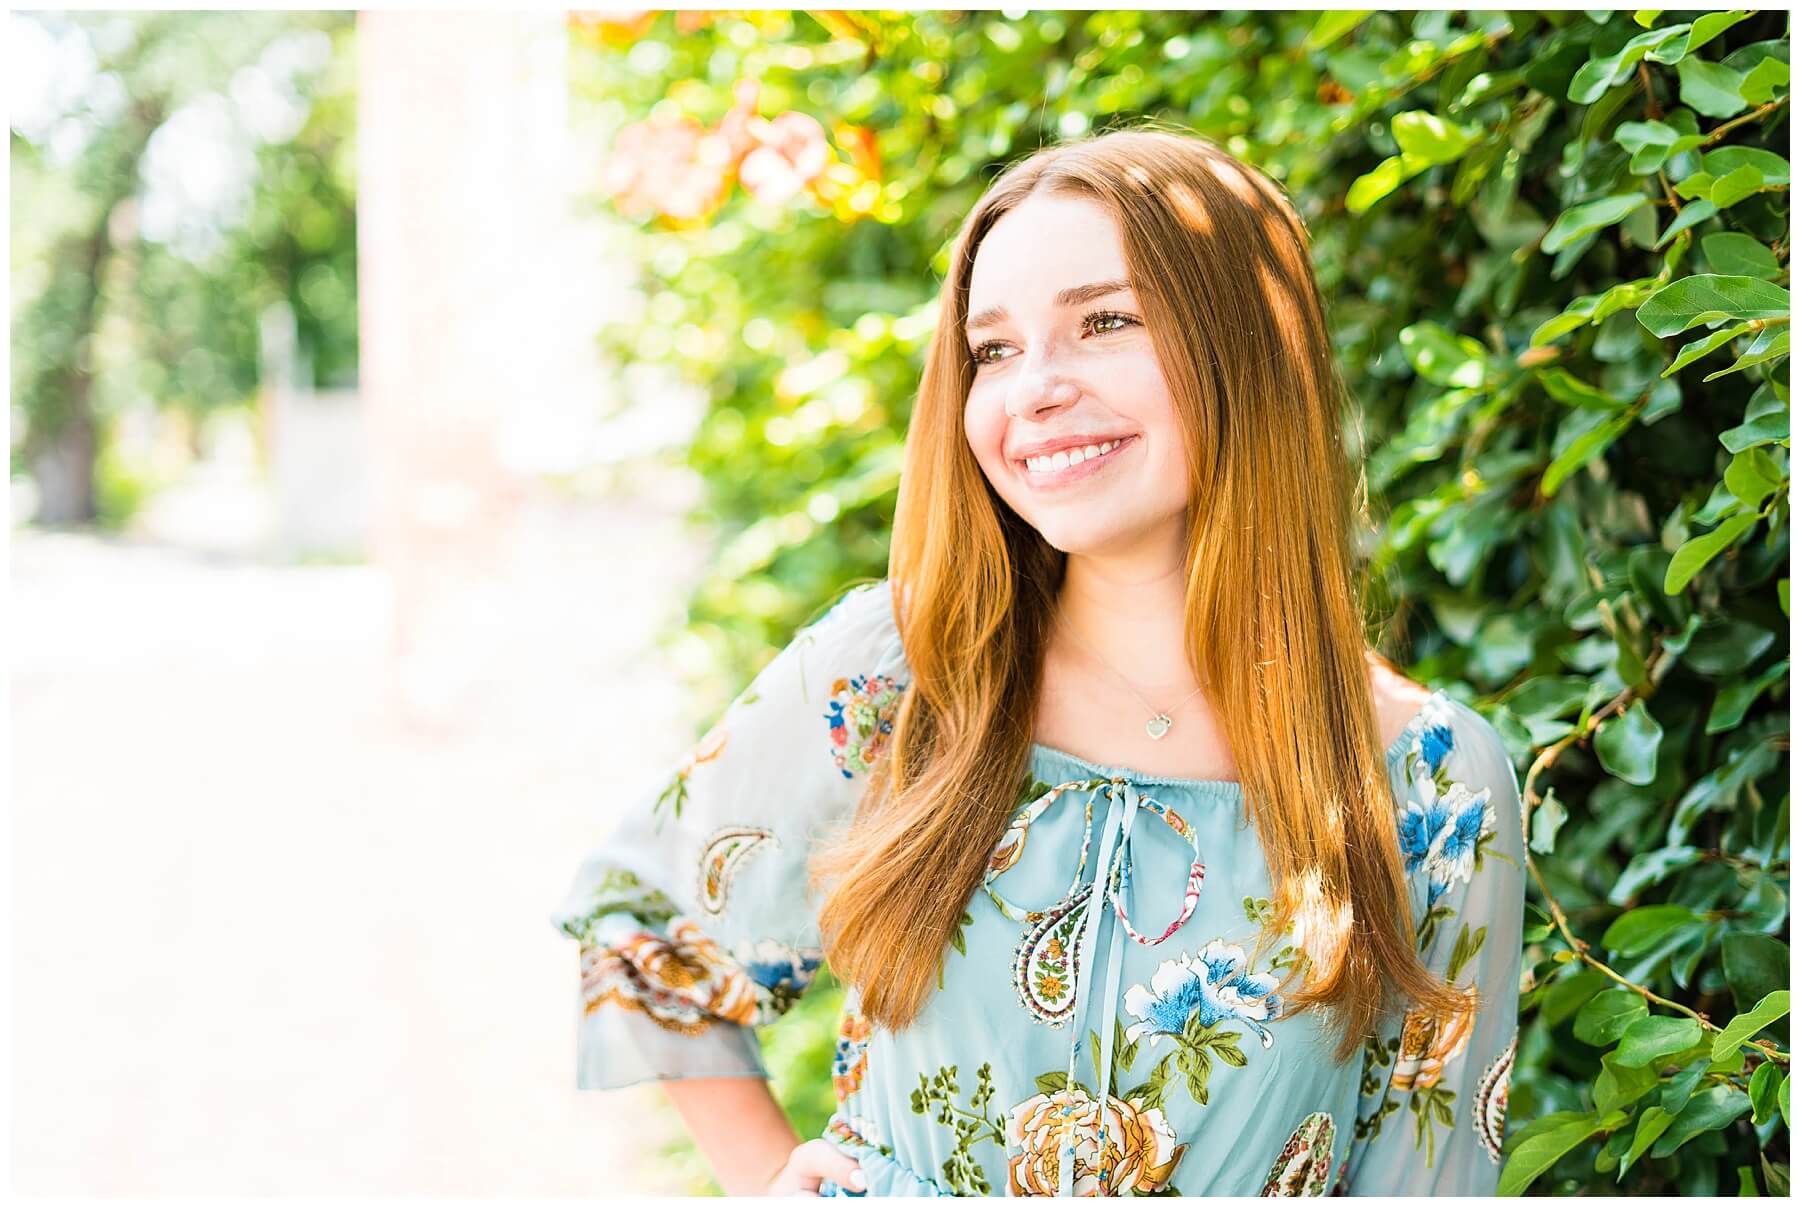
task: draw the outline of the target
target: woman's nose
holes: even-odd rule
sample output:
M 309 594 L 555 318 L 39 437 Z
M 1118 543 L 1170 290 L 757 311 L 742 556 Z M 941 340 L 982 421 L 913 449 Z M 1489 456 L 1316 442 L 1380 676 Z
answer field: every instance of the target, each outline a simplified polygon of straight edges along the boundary
M 1073 383 L 1055 378 L 1039 370 L 1020 374 L 1007 400 L 1007 413 L 1013 418 L 1035 418 L 1073 404 L 1080 396 L 1080 391 Z

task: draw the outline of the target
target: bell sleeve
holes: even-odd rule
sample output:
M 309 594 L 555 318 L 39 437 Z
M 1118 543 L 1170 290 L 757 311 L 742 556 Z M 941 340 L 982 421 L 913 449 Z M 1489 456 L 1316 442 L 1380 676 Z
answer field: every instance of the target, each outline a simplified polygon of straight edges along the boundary
M 1519 781 L 1511 758 L 1490 722 L 1462 702 L 1440 695 L 1427 705 L 1404 762 L 1406 792 L 1397 798 L 1400 843 L 1412 890 L 1417 944 L 1429 970 L 1466 994 L 1465 1005 L 1442 1016 L 1414 1010 L 1388 1022 L 1365 1044 L 1360 1101 L 1340 1194 L 1389 1196 L 1492 1196 L 1498 1185 L 1507 1101 L 1516 1044 L 1525 872 Z
M 891 734 L 903 670 L 888 585 L 885 581 L 855 587 L 776 655 L 678 764 L 624 809 L 609 836 L 586 855 L 551 923 L 578 944 L 577 1089 L 613 1089 L 649 1080 L 766 1074 L 753 1027 L 775 1021 L 805 993 L 822 961 L 816 905 L 806 887 L 809 847 L 827 828 L 850 815 Z

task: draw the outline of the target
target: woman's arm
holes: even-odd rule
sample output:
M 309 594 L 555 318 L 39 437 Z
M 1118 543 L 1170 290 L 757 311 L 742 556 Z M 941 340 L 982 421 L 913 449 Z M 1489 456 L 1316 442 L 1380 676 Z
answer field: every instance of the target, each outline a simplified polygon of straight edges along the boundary
M 751 1077 L 669 1079 L 661 1084 L 683 1118 L 726 1196 L 754 1196 L 817 1192 L 822 1176 L 858 1190 L 861 1176 L 856 1161 L 820 1139 L 803 1145 L 783 1110 L 770 1093 L 766 1079 Z

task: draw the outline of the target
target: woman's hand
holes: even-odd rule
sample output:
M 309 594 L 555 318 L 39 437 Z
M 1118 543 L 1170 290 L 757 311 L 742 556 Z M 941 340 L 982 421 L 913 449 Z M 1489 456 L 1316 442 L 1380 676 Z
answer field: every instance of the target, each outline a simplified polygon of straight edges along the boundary
M 792 1150 L 786 1163 L 764 1193 L 771 1196 L 817 1196 L 821 1181 L 826 1178 L 860 1193 L 866 1189 L 866 1180 L 858 1162 L 823 1139 L 813 1139 L 797 1146 Z

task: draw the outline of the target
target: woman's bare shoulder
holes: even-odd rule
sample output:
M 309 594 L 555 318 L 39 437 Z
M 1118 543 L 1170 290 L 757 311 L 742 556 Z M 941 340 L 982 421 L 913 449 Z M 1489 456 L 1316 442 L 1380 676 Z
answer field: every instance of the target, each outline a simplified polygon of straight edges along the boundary
M 1368 658 L 1371 672 L 1371 688 L 1383 749 L 1392 746 L 1434 690 L 1406 677 L 1390 662 L 1371 650 Z

